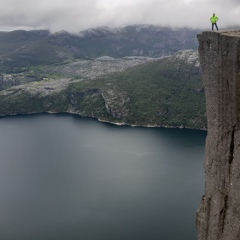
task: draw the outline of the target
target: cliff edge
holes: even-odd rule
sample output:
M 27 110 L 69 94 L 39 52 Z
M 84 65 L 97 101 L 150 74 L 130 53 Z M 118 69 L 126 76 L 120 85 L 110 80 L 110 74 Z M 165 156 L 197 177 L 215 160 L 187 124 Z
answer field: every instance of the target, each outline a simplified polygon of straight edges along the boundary
M 197 227 L 199 240 L 240 240 L 240 130 L 239 122 L 240 116 L 240 31 L 221 31 L 219 32 L 204 32 L 198 35 L 199 47 L 199 55 L 205 89 L 207 110 L 208 128 L 208 134 L 206 142 L 205 167 L 205 175 L 206 179 L 205 186 L 205 194 L 202 198 L 201 204 L 197 213 Z

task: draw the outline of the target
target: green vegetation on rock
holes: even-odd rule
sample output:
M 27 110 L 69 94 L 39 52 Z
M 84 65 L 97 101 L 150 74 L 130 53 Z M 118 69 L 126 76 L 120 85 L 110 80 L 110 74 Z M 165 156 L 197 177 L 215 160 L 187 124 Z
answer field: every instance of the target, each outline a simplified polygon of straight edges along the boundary
M 122 124 L 145 126 L 184 127 L 189 128 L 206 129 L 205 102 L 205 98 L 202 84 L 197 52 L 192 50 L 179 52 L 175 55 L 136 66 L 120 72 L 116 72 L 98 77 L 90 80 L 66 79 L 47 79 L 43 81 L 12 87 L 0 92 L 1 115 L 20 114 L 38 112 L 68 112 L 75 113 L 85 116 L 90 116 L 105 121 Z
M 157 126 L 180 127 L 195 128 L 202 129 L 206 128 L 205 103 L 205 98 L 201 80 L 201 76 L 199 68 L 197 64 L 197 59 L 192 63 L 188 63 L 184 60 L 177 60 L 172 57 L 170 57 L 132 68 L 120 73 L 116 73 L 90 81 L 84 81 L 69 86 L 68 88 L 80 93 L 86 91 L 85 89 L 98 89 L 105 100 L 105 104 L 107 104 L 111 110 L 107 112 L 111 114 L 106 117 L 95 111 L 94 116 L 103 120 L 134 125 L 149 126 Z M 190 55 L 197 53 L 189 51 Z M 185 54 L 184 52 L 179 54 Z

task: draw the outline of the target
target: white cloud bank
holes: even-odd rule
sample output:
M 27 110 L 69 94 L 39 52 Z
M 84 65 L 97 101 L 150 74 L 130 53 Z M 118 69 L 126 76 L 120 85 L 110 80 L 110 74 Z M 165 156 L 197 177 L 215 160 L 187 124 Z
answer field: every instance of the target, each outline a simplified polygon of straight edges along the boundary
M 65 30 L 72 32 L 77 32 L 89 28 L 104 26 L 114 27 L 135 24 L 153 24 L 165 26 L 180 27 L 190 27 L 204 29 L 211 29 L 209 18 L 210 18 L 213 12 L 219 17 L 218 28 L 223 29 L 231 25 L 240 25 L 240 4 L 239 0 L 220 0 L 216 1 L 208 0 L 51 0 L 1 0 L 0 17 L 0 30 L 25 29 L 49 29 L 54 32 L 56 31 Z

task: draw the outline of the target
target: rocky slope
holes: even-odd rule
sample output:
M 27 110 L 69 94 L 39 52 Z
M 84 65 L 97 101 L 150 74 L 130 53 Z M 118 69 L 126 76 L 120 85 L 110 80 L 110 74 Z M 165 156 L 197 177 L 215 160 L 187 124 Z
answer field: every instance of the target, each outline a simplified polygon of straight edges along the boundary
M 186 50 L 179 52 L 172 56 L 159 59 L 155 59 L 140 57 L 131 57 L 119 59 L 115 59 L 108 57 L 103 57 L 92 60 L 81 60 L 59 65 L 31 67 L 25 76 L 31 76 L 31 81 L 30 83 L 25 80 L 18 85 L 12 87 L 8 86 L 5 90 L 0 91 L 0 115 L 6 115 L 39 112 L 65 112 L 76 113 L 81 115 L 94 117 L 100 120 L 120 124 L 147 126 L 182 127 L 202 129 L 206 129 L 204 93 L 202 85 L 197 51 L 191 50 Z M 41 75 L 45 77 L 36 81 L 33 80 L 35 75 L 36 80 Z M 16 78 L 18 74 L 13 75 Z
M 2 73 L 0 76 L 0 90 L 6 89 L 12 86 L 22 85 L 31 82 L 38 82 L 39 86 L 41 82 L 45 85 L 50 75 L 51 81 L 46 84 L 54 85 L 58 85 L 59 77 L 61 80 L 59 81 L 63 83 L 66 79 L 66 86 L 69 81 L 76 79 L 80 80 L 93 79 L 102 75 L 123 71 L 134 66 L 157 60 L 156 58 L 133 56 L 121 58 L 115 58 L 104 56 L 91 60 L 79 60 L 71 61 L 67 63 L 56 64 L 50 65 L 32 66 L 27 70 L 23 72 L 19 73 L 6 74 Z M 43 83 L 42 80 L 46 80 Z M 56 79 L 56 81 L 53 80 Z
M 197 214 L 197 220 L 198 236 L 199 240 L 236 240 L 240 239 L 240 147 L 240 77 L 240 31 L 231 31 L 223 32 L 204 32 L 198 36 L 200 60 L 205 88 L 207 105 L 208 131 L 206 146 L 205 169 L 206 176 L 205 195 L 203 196 L 201 204 Z

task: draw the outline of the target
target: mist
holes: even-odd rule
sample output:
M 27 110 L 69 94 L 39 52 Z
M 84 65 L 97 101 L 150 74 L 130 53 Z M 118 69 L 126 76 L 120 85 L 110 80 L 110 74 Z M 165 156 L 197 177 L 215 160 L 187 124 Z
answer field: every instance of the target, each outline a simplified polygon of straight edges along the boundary
M 174 27 L 186 27 L 204 29 L 211 29 L 210 18 L 214 12 L 219 18 L 218 26 L 220 30 L 232 25 L 238 25 L 240 21 L 240 4 L 238 0 L 232 0 L 228 1 L 222 0 L 217 1 L 201 0 L 113 0 L 56 0 L 52 1 L 46 0 L 37 1 L 27 0 L 2 0 L 0 12 L 0 30 L 5 30 L 24 29 L 28 30 L 35 29 L 47 29 L 53 32 L 64 30 L 71 32 L 78 32 L 86 29 L 105 26 L 110 27 L 120 27 L 135 24 L 150 24 Z

